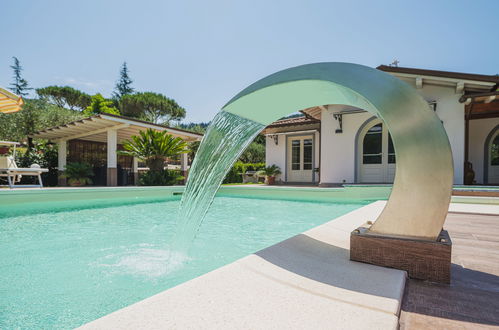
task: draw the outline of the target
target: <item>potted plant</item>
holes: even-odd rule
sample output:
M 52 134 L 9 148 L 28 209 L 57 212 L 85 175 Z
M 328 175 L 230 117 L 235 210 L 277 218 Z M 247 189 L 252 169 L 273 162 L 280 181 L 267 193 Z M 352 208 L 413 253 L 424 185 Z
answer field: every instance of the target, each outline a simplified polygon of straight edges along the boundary
M 87 163 L 75 162 L 71 162 L 66 165 L 64 177 L 68 179 L 68 184 L 75 187 L 84 186 L 93 182 L 90 177 L 94 175 L 91 165 Z
M 281 174 L 280 168 L 277 165 L 273 164 L 275 165 L 267 166 L 262 170 L 258 172 L 262 175 L 265 175 L 266 180 L 266 184 L 270 185 L 274 185 L 275 183 L 275 177 L 280 174 Z

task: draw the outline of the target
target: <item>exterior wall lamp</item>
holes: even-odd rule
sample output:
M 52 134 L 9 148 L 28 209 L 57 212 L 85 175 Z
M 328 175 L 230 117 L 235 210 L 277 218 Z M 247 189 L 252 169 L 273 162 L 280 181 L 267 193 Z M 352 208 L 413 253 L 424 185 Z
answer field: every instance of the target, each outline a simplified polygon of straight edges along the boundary
M 339 125 L 339 128 L 335 130 L 336 135 L 337 134 L 339 134 L 343 133 L 342 122 L 342 114 L 333 114 L 334 119 L 338 121 Z

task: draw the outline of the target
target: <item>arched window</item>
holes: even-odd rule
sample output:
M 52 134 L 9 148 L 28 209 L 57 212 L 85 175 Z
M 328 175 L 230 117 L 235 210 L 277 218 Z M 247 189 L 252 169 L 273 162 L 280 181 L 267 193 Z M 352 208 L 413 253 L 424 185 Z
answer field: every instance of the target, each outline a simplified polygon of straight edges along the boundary
M 388 163 L 391 164 L 395 164 L 396 162 L 396 158 L 395 151 L 392 140 L 391 136 L 392 135 L 388 133 Z
M 365 135 L 363 141 L 363 164 L 382 164 L 382 123 L 375 125 L 368 130 Z
M 493 166 L 499 165 L 499 135 L 496 135 L 494 139 L 491 144 L 490 150 L 490 154 L 491 164 Z
M 485 151 L 484 156 L 485 160 L 484 165 L 484 184 L 499 184 L 499 125 L 491 131 L 486 139 Z
M 358 137 L 362 139 L 359 146 L 360 150 L 360 163 L 358 166 L 358 174 L 359 182 L 368 183 L 389 183 L 393 182 L 395 174 L 395 168 L 396 158 L 395 151 L 391 137 L 385 125 L 378 120 L 374 120 L 370 125 L 363 125 Z

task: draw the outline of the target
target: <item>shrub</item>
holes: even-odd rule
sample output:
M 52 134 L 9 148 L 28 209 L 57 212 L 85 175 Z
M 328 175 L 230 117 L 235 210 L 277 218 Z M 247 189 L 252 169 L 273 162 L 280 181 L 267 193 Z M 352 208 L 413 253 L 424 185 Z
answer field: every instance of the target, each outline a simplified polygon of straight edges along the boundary
M 45 186 L 57 186 L 58 176 L 57 166 L 58 161 L 57 146 L 50 144 L 42 144 L 35 144 L 32 149 L 26 149 L 25 153 L 22 148 L 18 148 L 15 161 L 19 168 L 28 168 L 33 164 L 38 164 L 40 167 L 49 169 L 48 173 L 42 173 L 42 179 Z M 34 184 L 37 179 L 31 176 L 23 176 L 21 180 L 21 184 Z
M 139 180 L 139 185 L 144 186 L 165 186 L 179 184 L 185 178 L 181 174 L 181 172 L 177 170 L 166 170 L 162 171 L 148 171 L 140 175 Z
M 249 163 L 264 162 L 265 160 L 265 144 L 261 144 L 254 142 L 252 142 L 246 149 L 242 154 L 239 159 L 241 161 L 245 163 Z
M 66 164 L 64 176 L 68 179 L 68 183 L 71 185 L 84 185 L 91 184 L 93 180 L 89 179 L 94 175 L 92 167 L 90 164 L 82 162 L 71 162 Z
M 246 172 L 247 171 L 257 171 L 261 170 L 265 168 L 265 163 L 245 163 L 237 161 L 233 166 L 227 174 L 225 178 L 223 183 L 242 183 L 242 174 Z

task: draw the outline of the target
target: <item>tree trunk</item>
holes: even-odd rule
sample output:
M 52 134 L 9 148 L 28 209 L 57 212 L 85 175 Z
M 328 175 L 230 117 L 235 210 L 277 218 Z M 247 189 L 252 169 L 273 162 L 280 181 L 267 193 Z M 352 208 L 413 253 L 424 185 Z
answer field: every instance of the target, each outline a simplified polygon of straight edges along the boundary
M 146 163 L 150 170 L 153 171 L 163 171 L 164 167 L 164 158 L 160 157 L 155 157 L 155 158 L 148 159 Z
M 28 150 L 32 150 L 34 148 L 33 139 L 32 137 L 28 137 L 27 140 L 28 144 L 27 148 Z

